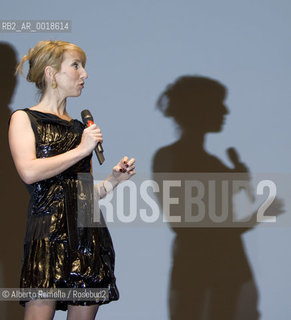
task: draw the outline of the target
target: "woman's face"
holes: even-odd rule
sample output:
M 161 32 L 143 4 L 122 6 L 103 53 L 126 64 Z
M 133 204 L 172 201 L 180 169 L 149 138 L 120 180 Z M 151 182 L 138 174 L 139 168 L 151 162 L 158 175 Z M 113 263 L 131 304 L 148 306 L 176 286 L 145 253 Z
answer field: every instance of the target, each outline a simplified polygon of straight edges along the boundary
M 84 80 L 88 77 L 86 72 L 82 64 L 80 52 L 73 50 L 69 50 L 64 52 L 63 59 L 60 70 L 55 74 L 55 81 L 56 79 L 58 93 L 64 97 L 75 97 L 80 96 L 81 92 L 84 87 Z

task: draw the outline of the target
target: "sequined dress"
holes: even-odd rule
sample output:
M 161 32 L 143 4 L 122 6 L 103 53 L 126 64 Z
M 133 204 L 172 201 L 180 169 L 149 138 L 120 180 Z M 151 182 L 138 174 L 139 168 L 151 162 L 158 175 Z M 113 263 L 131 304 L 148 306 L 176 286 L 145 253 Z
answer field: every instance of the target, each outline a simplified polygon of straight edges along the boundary
M 27 186 L 31 197 L 29 205 L 20 283 L 20 288 L 105 288 L 109 291 L 106 299 L 98 301 L 99 305 L 119 299 L 119 292 L 116 286 L 114 273 L 115 255 L 111 237 L 105 224 L 94 227 L 80 224 L 80 213 L 85 216 L 93 197 L 93 180 L 90 170 L 90 155 L 58 175 L 48 179 L 37 182 Z M 29 117 L 36 141 L 36 158 L 45 158 L 57 155 L 75 148 L 80 142 L 84 126 L 79 120 L 66 121 L 52 114 L 39 112 L 34 110 L 24 109 Z M 87 305 L 98 303 L 93 301 L 73 301 L 57 301 L 56 310 L 66 310 L 68 304 Z M 80 211 L 80 201 L 83 207 Z M 80 189 L 83 193 L 80 198 Z

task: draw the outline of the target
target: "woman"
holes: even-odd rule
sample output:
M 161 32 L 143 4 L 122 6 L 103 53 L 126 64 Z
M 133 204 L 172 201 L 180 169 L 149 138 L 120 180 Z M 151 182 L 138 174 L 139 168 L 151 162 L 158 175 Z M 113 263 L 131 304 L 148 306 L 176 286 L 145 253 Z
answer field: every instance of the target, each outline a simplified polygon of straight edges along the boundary
M 93 188 L 91 172 L 91 155 L 97 144 L 103 142 L 102 133 L 96 124 L 87 128 L 80 122 L 71 118 L 67 111 L 66 106 L 68 97 L 76 97 L 81 94 L 87 74 L 84 68 L 86 60 L 85 52 L 74 44 L 62 41 L 41 41 L 23 57 L 15 72 L 21 73 L 24 61 L 29 61 L 28 81 L 35 83 L 41 94 L 40 102 L 35 106 L 14 112 L 11 117 L 9 131 L 9 142 L 12 155 L 18 173 L 27 186 L 31 196 L 29 208 L 20 287 L 25 288 L 107 288 L 109 297 L 105 301 L 57 301 L 37 299 L 25 302 L 25 312 L 24 319 L 52 319 L 56 310 L 68 310 L 68 319 L 95 319 L 98 305 L 119 299 L 119 294 L 115 283 L 114 268 L 114 251 L 110 235 L 106 227 L 98 228 L 78 225 L 81 204 L 85 196 L 85 212 L 81 209 L 81 214 L 90 214 L 88 201 L 92 200 Z M 103 197 L 123 180 L 127 180 L 134 174 L 135 160 L 124 157 L 113 169 L 112 174 L 100 184 L 94 186 L 94 190 L 99 198 Z
M 248 319 L 258 319 L 257 306 L 257 292 L 254 279 L 244 249 L 241 237 L 249 228 L 239 228 L 232 223 L 235 217 L 232 205 L 232 195 L 230 186 L 226 204 L 224 195 L 226 190 L 222 183 L 231 183 L 238 177 L 238 173 L 247 180 L 248 176 L 248 170 L 245 164 L 239 161 L 240 157 L 233 148 L 227 151 L 234 168 L 226 166 L 218 157 L 211 154 L 205 147 L 206 134 L 211 133 L 217 133 L 222 131 L 224 122 L 229 111 L 225 104 L 227 88 L 216 80 L 201 76 L 184 75 L 180 77 L 166 88 L 158 100 L 157 107 L 167 117 L 172 117 L 180 130 L 181 134 L 178 140 L 170 145 L 160 148 L 156 153 L 153 160 L 153 173 L 164 173 L 166 177 L 171 173 L 175 173 L 175 177 L 181 180 L 182 186 L 187 180 L 200 182 L 200 186 L 195 185 L 188 196 L 184 187 L 172 193 L 172 196 L 185 200 L 174 206 L 169 215 L 181 218 L 182 223 L 169 223 L 175 235 L 173 243 L 172 262 L 169 290 L 169 312 L 171 320 L 198 319 L 221 319 L 228 320 L 237 318 L 237 308 L 242 290 L 245 285 L 249 289 L 248 294 L 252 297 L 248 302 Z M 225 222 L 215 222 L 212 214 L 225 217 Z M 191 224 L 190 218 L 199 218 Z

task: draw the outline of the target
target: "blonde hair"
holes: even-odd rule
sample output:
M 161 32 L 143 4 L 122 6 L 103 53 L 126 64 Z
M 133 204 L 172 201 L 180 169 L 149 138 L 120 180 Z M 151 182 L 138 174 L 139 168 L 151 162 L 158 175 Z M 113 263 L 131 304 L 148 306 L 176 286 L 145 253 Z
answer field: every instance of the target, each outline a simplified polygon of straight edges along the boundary
M 86 60 L 86 55 L 84 51 L 79 47 L 75 44 L 63 41 L 57 40 L 46 40 L 38 42 L 34 48 L 29 49 L 28 53 L 21 60 L 16 69 L 15 74 L 23 74 L 23 65 L 25 61 L 29 61 L 29 69 L 28 73 L 26 77 L 27 81 L 35 83 L 36 87 L 39 89 L 41 94 L 43 94 L 46 88 L 46 84 L 44 71 L 46 66 L 51 66 L 57 71 L 59 71 L 63 60 L 64 51 L 73 50 L 80 52 L 82 65 L 85 66 Z

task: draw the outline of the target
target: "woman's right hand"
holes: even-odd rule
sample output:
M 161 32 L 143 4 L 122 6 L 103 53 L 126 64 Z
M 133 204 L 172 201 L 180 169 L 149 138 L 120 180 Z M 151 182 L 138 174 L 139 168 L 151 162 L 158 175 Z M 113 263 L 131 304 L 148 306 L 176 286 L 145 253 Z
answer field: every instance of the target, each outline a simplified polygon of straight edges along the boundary
M 23 181 L 27 184 L 32 184 L 39 181 L 53 177 L 61 173 L 91 153 L 98 143 L 103 141 L 101 130 L 96 125 L 86 128 L 83 133 L 81 140 L 81 142 L 78 147 L 57 155 L 45 158 L 37 158 L 36 153 L 36 142 L 35 137 L 30 120 L 26 112 L 22 110 L 18 110 L 11 115 L 9 130 L 9 143 L 13 159 L 19 174 Z
M 87 156 L 92 153 L 93 150 L 95 149 L 98 142 L 102 143 L 103 141 L 103 136 L 99 127 L 95 124 L 92 125 L 84 129 L 82 136 L 81 141 L 78 147 L 85 156 Z

